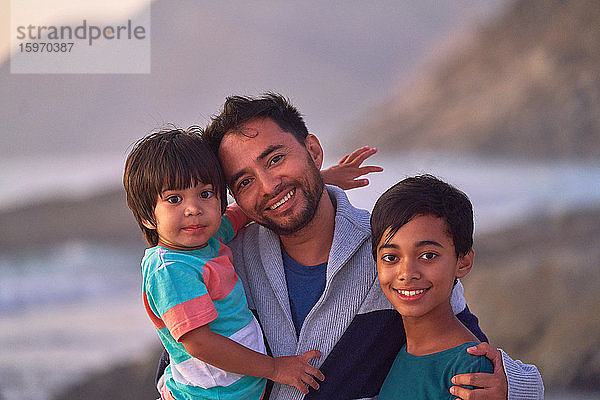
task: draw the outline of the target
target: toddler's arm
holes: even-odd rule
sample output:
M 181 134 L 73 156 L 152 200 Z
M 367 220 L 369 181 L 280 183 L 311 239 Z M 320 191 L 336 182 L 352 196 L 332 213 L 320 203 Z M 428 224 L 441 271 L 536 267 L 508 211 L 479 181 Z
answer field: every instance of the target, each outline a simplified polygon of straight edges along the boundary
M 311 359 L 320 356 L 320 351 L 312 350 L 298 356 L 290 356 L 274 358 L 252 350 L 224 336 L 212 332 L 208 325 L 204 325 L 185 334 L 181 338 L 181 343 L 191 355 L 207 363 L 226 371 L 246 375 L 262 377 L 298 388 L 304 394 L 308 393 L 307 384 L 317 390 L 319 385 L 315 378 L 321 381 L 325 378 L 319 370 L 308 363 Z
M 249 219 L 239 206 L 235 202 L 228 205 L 224 215 L 229 219 L 232 224 L 235 234 L 245 225 L 249 222 Z
M 376 153 L 378 149 L 365 146 L 352 151 L 354 152 L 345 156 L 335 165 L 321 171 L 323 179 L 326 184 L 334 185 L 346 190 L 365 186 L 369 184 L 368 179 L 357 179 L 362 176 L 371 173 L 383 171 L 383 168 L 376 166 L 360 166 L 364 161 Z

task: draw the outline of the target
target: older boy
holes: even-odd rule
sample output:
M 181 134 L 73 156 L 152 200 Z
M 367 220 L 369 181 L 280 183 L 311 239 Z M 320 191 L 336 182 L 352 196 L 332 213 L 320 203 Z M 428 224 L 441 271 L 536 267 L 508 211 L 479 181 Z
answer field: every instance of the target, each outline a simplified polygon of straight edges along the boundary
M 484 357 L 470 355 L 465 349 L 478 345 L 479 341 L 460 321 L 453 312 L 450 299 L 455 280 L 465 277 L 471 269 L 473 262 L 473 213 L 471 203 L 466 195 L 452 186 L 430 175 L 423 175 L 405 179 L 388 189 L 376 202 L 371 216 L 372 250 L 382 291 L 397 311 L 402 315 L 407 342 L 398 353 L 379 394 L 379 400 L 426 399 L 449 399 L 453 376 L 464 373 L 493 372 L 493 364 Z

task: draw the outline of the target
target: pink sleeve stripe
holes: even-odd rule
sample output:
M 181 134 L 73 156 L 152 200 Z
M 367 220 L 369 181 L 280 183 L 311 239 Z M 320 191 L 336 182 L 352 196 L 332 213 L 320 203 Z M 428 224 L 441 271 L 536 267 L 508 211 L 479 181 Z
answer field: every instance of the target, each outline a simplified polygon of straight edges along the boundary
M 146 292 L 143 292 L 143 303 L 147 313 L 151 320 L 157 330 L 159 330 L 165 327 L 165 325 L 162 319 L 161 319 L 154 313 L 149 304 Z
M 213 303 L 209 295 L 207 294 L 201 296 L 176 305 L 165 312 L 162 317 L 165 324 L 174 338 L 178 341 L 186 333 L 201 326 L 205 325 L 217 318 L 217 312 Z
M 228 296 L 234 288 L 238 281 L 238 277 L 231 262 L 232 258 L 231 250 L 228 247 L 221 243 L 219 252 L 219 256 L 205 263 L 203 267 L 203 279 L 213 301 L 221 300 Z
M 227 207 L 225 214 L 229 219 L 232 224 L 234 232 L 237 233 L 244 226 L 248 223 L 248 218 L 241 208 L 235 203 L 233 203 Z

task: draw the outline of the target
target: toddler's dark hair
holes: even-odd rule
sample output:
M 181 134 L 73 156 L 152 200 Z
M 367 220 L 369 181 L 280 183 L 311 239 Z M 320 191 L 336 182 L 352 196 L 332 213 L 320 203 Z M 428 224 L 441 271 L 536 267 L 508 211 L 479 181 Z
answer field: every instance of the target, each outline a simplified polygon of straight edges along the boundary
M 158 242 L 158 235 L 156 229 L 147 229 L 141 221 L 147 220 L 156 226 L 154 211 L 159 195 L 165 190 L 181 190 L 194 186 L 199 183 L 212 185 L 221 202 L 221 213 L 227 208 L 227 196 L 225 178 L 217 157 L 210 147 L 202 137 L 202 129 L 196 126 L 192 126 L 185 130 L 179 129 L 162 130 L 152 133 L 141 139 L 135 144 L 125 163 L 123 182 L 126 193 L 128 206 L 131 210 L 147 242 L 152 246 L 156 246 Z

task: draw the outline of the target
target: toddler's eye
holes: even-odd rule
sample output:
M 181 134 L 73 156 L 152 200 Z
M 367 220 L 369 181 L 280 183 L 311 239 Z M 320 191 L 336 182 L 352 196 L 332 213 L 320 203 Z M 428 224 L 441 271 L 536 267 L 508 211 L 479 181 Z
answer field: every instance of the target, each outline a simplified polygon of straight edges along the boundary
M 182 197 L 178 195 L 172 195 L 168 197 L 167 196 L 166 200 L 168 203 L 173 204 L 177 204 L 181 202 L 182 201 Z
M 214 196 L 214 192 L 210 190 L 205 190 L 201 192 L 200 195 L 201 198 L 206 199 L 210 198 Z

